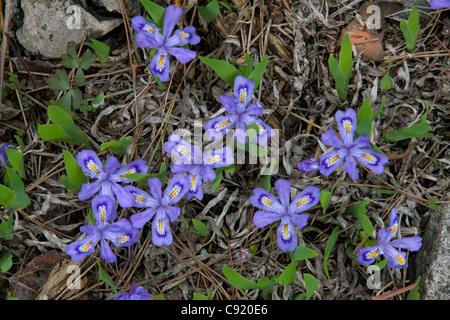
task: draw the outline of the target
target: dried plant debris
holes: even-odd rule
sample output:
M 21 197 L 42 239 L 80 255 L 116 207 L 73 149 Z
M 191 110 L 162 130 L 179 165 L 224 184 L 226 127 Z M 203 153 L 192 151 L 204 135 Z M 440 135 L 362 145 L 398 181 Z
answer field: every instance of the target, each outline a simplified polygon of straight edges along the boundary
M 70 58 L 45 60 L 23 49 L 13 34 L 2 40 L 6 46 L 0 111 L 0 143 L 12 143 L 11 166 L 0 168 L 1 188 L 15 199 L 1 204 L 0 217 L 0 299 L 14 297 L 26 300 L 112 299 L 135 283 L 157 298 L 190 300 L 197 298 L 256 300 L 322 299 L 327 300 L 406 299 L 416 280 L 406 267 L 392 272 L 383 255 L 373 264 L 382 268 L 375 283 L 367 267 L 357 260 L 359 249 L 378 244 L 378 230 L 390 227 L 391 208 L 397 209 L 401 238 L 423 236 L 429 219 L 437 208 L 448 206 L 450 169 L 449 130 L 450 121 L 449 24 L 448 10 L 428 10 L 427 4 L 420 6 L 420 30 L 414 52 L 408 52 L 399 23 L 408 19 L 411 5 L 388 1 L 213 1 L 207 10 L 205 1 L 159 1 L 151 2 L 164 8 L 180 2 L 180 10 L 172 6 L 170 17 L 147 15 L 153 22 L 133 20 L 136 16 L 146 17 L 145 1 L 124 1 L 123 11 L 106 11 L 102 5 L 82 5 L 86 11 L 102 7 L 102 16 L 131 21 L 128 26 L 122 25 L 98 40 L 110 46 L 108 61 L 97 59 L 77 73 L 87 49 L 96 58 L 94 49 L 77 45 L 72 68 L 65 65 Z M 175 160 L 166 143 L 175 133 L 190 144 L 202 144 L 203 155 L 220 143 L 208 141 L 204 124 L 215 119 L 225 127 L 231 109 L 241 107 L 257 109 L 251 116 L 257 130 L 273 128 L 277 148 L 267 150 L 275 162 L 246 157 L 253 151 L 233 141 L 232 150 L 244 156 L 229 167 L 213 167 L 217 178 L 208 179 L 203 172 L 202 197 L 176 198 L 177 191 L 192 184 L 192 176 L 177 180 L 179 189 L 171 185 Z M 95 159 L 83 168 L 76 157 L 89 143 L 102 164 L 131 170 L 115 176 L 124 189 L 139 188 L 150 195 L 171 193 L 170 214 L 162 218 L 158 213 L 140 227 L 132 246 L 121 246 L 106 236 L 109 227 L 119 220 L 133 221 L 143 211 L 142 207 L 115 207 L 114 220 L 98 223 L 105 211 L 95 211 L 89 198 L 78 198 L 84 182 L 96 183 L 86 172 L 102 169 Z M 344 164 L 326 176 L 317 168 L 306 173 L 299 171 L 302 160 L 318 161 L 336 150 L 322 134 L 333 131 L 341 137 L 346 127 L 338 123 L 338 114 L 354 109 L 361 129 L 344 142 L 348 143 L 365 133 L 375 151 L 389 159 L 381 176 L 365 167 L 363 161 L 374 160 L 372 152 L 346 159 L 357 167 L 359 179 L 352 179 Z M 305 212 L 309 217 L 304 227 L 283 228 L 284 220 L 258 227 L 254 224 L 262 214 L 251 198 L 256 192 L 271 192 L 270 201 L 284 201 L 275 186 L 280 179 L 291 182 L 290 201 L 309 186 L 320 188 L 323 197 Z M 348 34 L 353 47 L 346 99 L 342 100 L 336 85 L 339 80 L 330 67 L 330 57 L 342 64 L 342 39 Z M 69 244 L 86 239 L 92 224 L 101 233 L 117 260 L 108 263 L 103 257 L 104 243 L 85 243 L 83 249 L 92 251 L 78 263 L 65 253 Z M 165 19 L 174 26 L 172 32 L 185 42 L 170 43 L 171 53 L 151 49 L 150 32 Z M 235 93 L 234 81 L 241 72 L 256 82 L 257 89 L 246 93 L 250 82 L 240 82 L 242 91 Z M 139 159 L 148 165 L 148 176 L 126 176 L 137 170 L 125 166 Z M 168 230 L 174 238 L 168 245 L 159 246 L 154 237 Z M 284 252 L 276 243 L 296 239 L 298 251 Z M 208 59 L 227 62 L 225 70 L 204 62 Z M 63 97 L 75 88 L 81 93 L 69 96 L 69 108 Z M 48 87 L 49 79 L 58 80 L 58 91 Z M 16 19 L 8 27 L 15 33 L 20 27 Z M 413 265 L 416 252 L 409 250 L 407 260 Z M 25 195 L 29 198 L 29 206 L 20 206 Z M 193 51 L 190 61 L 180 52 Z M 55 118 L 53 105 L 63 110 Z M 194 33 L 201 41 L 187 42 Z M 74 102 L 84 108 L 72 108 Z

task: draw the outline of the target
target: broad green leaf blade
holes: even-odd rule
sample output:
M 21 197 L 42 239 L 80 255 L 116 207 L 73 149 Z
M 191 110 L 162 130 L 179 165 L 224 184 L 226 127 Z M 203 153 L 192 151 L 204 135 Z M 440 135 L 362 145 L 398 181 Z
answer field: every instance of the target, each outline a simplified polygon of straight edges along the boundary
M 262 277 L 258 280 L 257 284 L 258 288 L 262 291 L 264 295 L 266 295 L 272 290 L 274 283 L 275 285 L 275 280 L 266 278 L 267 277 Z
M 202 294 L 200 294 L 196 292 L 194 292 L 193 295 L 193 300 L 209 300 L 208 297 Z
M 13 149 L 6 148 L 6 153 L 9 161 L 12 167 L 13 168 L 17 171 L 20 177 L 23 178 L 25 177 L 25 173 L 23 155 L 21 151 Z
M 416 280 L 416 285 L 408 294 L 406 298 L 406 300 L 420 300 L 419 285 L 421 280 L 421 276 L 419 276 Z
M 82 184 L 86 183 L 87 179 L 82 169 L 77 164 L 75 156 L 71 155 L 73 154 L 66 150 L 63 151 L 64 157 L 64 162 L 68 180 L 76 186 L 81 190 L 81 188 Z
M 321 205 L 323 209 L 323 214 L 325 214 L 327 210 L 331 200 L 331 192 L 327 191 L 321 191 L 320 202 Z
M 347 96 L 347 88 L 348 84 L 346 82 L 344 74 L 336 59 L 334 57 L 330 57 L 328 60 L 329 67 L 335 81 L 335 87 L 338 92 L 339 97 L 341 100 L 345 100 Z
M 12 240 L 13 236 L 12 231 L 13 233 L 13 213 L 11 212 L 8 218 L 7 222 L 2 221 L 0 224 L 0 242 L 1 240 L 5 240 L 7 241 Z M 1 193 L 1 189 L 0 191 Z
M 109 148 L 114 155 L 118 156 L 122 155 L 130 143 L 133 137 L 131 136 L 127 136 L 123 138 L 122 138 L 118 141 L 113 141 L 102 143 L 100 146 L 100 150 L 102 151 L 106 149 L 107 148 Z
M 303 275 L 304 279 L 306 288 L 306 300 L 309 300 L 317 289 L 319 284 L 319 282 L 313 275 L 306 273 L 304 274 Z
M 226 265 L 223 265 L 223 269 L 222 270 L 225 276 L 233 287 L 242 290 L 254 289 L 258 288 L 257 284 L 253 281 L 246 278 L 240 274 L 236 271 Z
M 215 178 L 212 182 L 212 191 L 215 192 L 219 186 L 223 175 L 223 169 L 221 168 L 217 168 L 215 172 L 216 173 L 216 177 Z
M 140 0 L 141 4 L 143 5 L 147 12 L 153 20 L 153 21 L 160 30 L 163 26 L 164 17 L 165 9 L 157 4 L 149 0 Z
M 75 47 L 73 44 L 68 46 L 67 54 L 62 54 L 61 57 L 61 61 L 64 66 L 71 69 L 72 68 L 78 68 L 79 66 L 78 58 L 77 56 L 77 52 Z
M 195 219 L 192 219 L 192 222 L 195 229 L 198 235 L 199 234 L 201 236 L 206 236 L 209 232 L 209 230 L 205 224 L 199 220 Z
M 119 293 L 115 286 L 113 281 L 109 275 L 104 271 L 99 262 L 97 262 L 98 270 L 98 274 L 99 280 L 103 280 L 111 287 L 117 297 L 119 294 Z
M 12 254 L 9 252 L 5 250 L 4 249 L 1 253 L 0 258 L 0 270 L 4 273 L 6 273 L 12 266 L 13 265 L 12 260 Z
M 95 61 L 96 59 L 96 55 L 94 54 L 89 50 L 88 50 L 84 52 L 81 58 L 80 66 L 83 70 L 87 70 Z
M 417 8 L 416 7 L 412 7 L 412 9 L 410 15 L 408 19 L 408 28 L 415 39 L 415 42 L 417 38 L 420 30 L 419 17 L 419 13 Z
M 1 206 L 5 206 L 9 203 L 13 202 L 14 200 L 14 190 L 11 189 L 1 184 L 0 185 L 0 204 Z
M 350 40 L 349 35 L 346 33 L 343 38 L 341 45 L 340 55 L 339 56 L 339 66 L 343 73 L 345 81 L 347 87 L 350 81 L 353 66 L 352 53 L 352 44 Z
M 70 88 L 70 83 L 69 78 L 66 72 L 66 71 L 59 69 L 55 71 L 55 75 L 50 76 L 48 83 L 49 88 L 56 91 L 60 91 L 69 90 Z
M 85 42 L 84 44 L 92 48 L 102 64 L 108 61 L 109 59 L 110 47 L 106 44 L 102 42 L 92 38 L 90 38 L 90 42 Z
M 283 285 L 287 285 L 293 282 L 294 282 L 295 278 L 296 270 L 296 263 L 297 262 L 293 261 L 285 268 L 279 277 L 275 278 L 275 280 L 278 284 Z
M 85 76 L 83 70 L 84 69 L 78 68 L 75 74 L 75 80 L 77 85 L 79 86 L 83 86 L 85 83 Z
M 432 137 L 434 134 L 428 133 L 429 127 L 429 123 L 420 122 L 404 129 L 397 130 L 393 130 L 386 132 L 385 141 L 389 143 L 392 142 L 408 139 L 415 137 L 417 138 L 422 137 Z
M 24 185 L 18 174 L 12 168 L 6 167 L 6 171 L 9 179 L 10 186 L 14 193 L 14 196 L 10 198 L 8 202 L 4 206 L 5 209 L 22 209 L 27 207 L 32 203 L 25 191 Z M 6 190 L 7 193 L 10 194 L 10 192 Z
M 268 56 L 266 55 L 263 59 L 258 65 L 250 74 L 248 78 L 248 79 L 253 81 L 255 82 L 255 86 L 254 91 L 255 93 L 261 81 L 268 64 Z
M 198 11 L 207 22 L 211 22 L 216 19 L 219 13 L 219 6 L 217 2 L 217 0 L 213 0 L 210 2 L 205 6 L 201 6 L 197 5 Z
M 293 253 L 293 259 L 294 261 L 298 261 L 308 259 L 313 257 L 318 256 L 318 252 L 315 251 L 315 250 L 302 246 L 297 246 Z
M 340 233 L 341 228 L 340 226 L 336 226 L 333 231 L 328 240 L 327 243 L 324 254 L 323 264 L 323 268 L 324 272 L 329 279 L 329 274 L 327 264 L 328 259 L 335 244 L 339 236 L 339 231 Z
M 218 74 L 220 78 L 232 87 L 234 86 L 234 81 L 235 77 L 239 75 L 240 73 L 238 69 L 237 69 L 232 65 L 225 61 L 221 60 L 207 58 L 199 56 L 199 59 L 204 63 L 211 68 Z
M 369 98 L 367 98 L 362 105 L 358 113 L 357 118 L 357 126 L 359 126 L 361 124 L 362 120 L 366 118 L 367 117 L 371 119 L 372 119 L 373 116 L 371 107 L 370 103 Z
M 80 89 L 76 88 L 77 89 L 71 89 L 69 92 L 71 96 L 72 100 L 72 107 L 75 109 L 79 109 L 82 103 L 82 94 Z
M 372 235 L 373 231 L 373 226 L 369 218 L 364 214 L 367 210 L 366 205 L 371 202 L 371 199 L 364 199 L 364 200 L 355 204 L 348 208 L 349 212 L 353 214 L 360 224 L 363 230 L 370 236 Z

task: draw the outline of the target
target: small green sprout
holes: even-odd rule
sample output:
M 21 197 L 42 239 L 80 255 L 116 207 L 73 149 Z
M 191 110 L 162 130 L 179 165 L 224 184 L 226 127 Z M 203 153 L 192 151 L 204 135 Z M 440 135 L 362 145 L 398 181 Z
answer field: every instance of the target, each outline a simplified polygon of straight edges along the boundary
M 400 27 L 406 42 L 406 45 L 409 52 L 413 52 L 415 48 L 420 29 L 419 18 L 419 14 L 417 8 L 413 7 L 407 22 L 403 19 L 400 23 Z
M 350 80 L 353 66 L 352 49 L 352 44 L 348 35 L 349 34 L 345 34 L 341 44 L 341 48 L 339 58 L 339 63 L 335 58 L 331 56 L 329 57 L 328 62 L 330 69 L 335 81 L 335 87 L 338 93 L 338 95 L 341 101 L 345 101 L 347 97 L 347 90 Z

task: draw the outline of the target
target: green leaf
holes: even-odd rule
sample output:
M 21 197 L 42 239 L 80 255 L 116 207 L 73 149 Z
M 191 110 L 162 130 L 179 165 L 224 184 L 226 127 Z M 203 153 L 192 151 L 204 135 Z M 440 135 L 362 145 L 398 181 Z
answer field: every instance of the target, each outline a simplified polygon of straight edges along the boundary
M 408 294 L 406 298 L 406 300 L 420 300 L 419 285 L 419 284 L 421 280 L 421 276 L 419 276 L 416 280 L 416 285 Z
M 89 69 L 90 66 L 94 63 L 96 59 L 96 55 L 91 52 L 92 51 L 88 50 L 84 52 L 81 58 L 80 67 L 85 70 Z
M 320 202 L 323 209 L 323 214 L 325 214 L 328 208 L 329 204 L 331 200 L 331 196 L 332 196 L 331 192 L 327 191 L 321 191 Z
M 366 205 L 372 201 L 369 199 L 363 199 L 365 200 L 359 202 L 354 205 L 353 205 L 348 209 L 350 213 L 352 213 L 359 222 L 363 230 L 370 236 L 372 235 L 373 231 L 373 226 L 369 218 L 364 214 L 367 210 Z
M 63 150 L 65 167 L 67 175 L 65 179 L 62 178 L 66 176 L 61 176 L 61 180 L 64 184 L 63 180 L 69 182 L 70 188 L 67 186 L 74 194 L 78 194 L 81 190 L 82 184 L 86 183 L 87 179 L 83 171 L 76 162 L 76 158 L 67 150 Z M 71 188 L 75 188 L 73 190 Z
M 317 290 L 319 283 L 317 279 L 312 275 L 308 273 L 303 274 L 306 290 L 306 300 L 309 300 L 315 292 Z
M 58 141 L 76 144 L 80 145 L 84 144 L 88 149 L 92 147 L 87 137 L 75 124 L 70 114 L 60 107 L 58 106 L 49 106 L 47 112 L 49 117 L 55 124 L 42 125 L 38 125 L 38 134 L 42 137 L 44 141 Z
M 246 278 L 233 269 L 227 266 L 228 265 L 223 265 L 223 269 L 222 270 L 225 276 L 233 287 L 242 290 L 254 289 L 258 288 L 257 284 L 253 281 Z
M 23 155 L 21 151 L 14 149 L 6 148 L 6 151 L 7 157 L 12 167 L 13 168 L 17 171 L 20 177 L 23 178 L 25 177 L 25 173 Z
M 208 300 L 210 299 L 206 296 L 202 294 L 200 294 L 196 292 L 194 292 L 193 295 L 193 300 Z
M 71 89 L 70 88 L 70 83 L 69 78 L 66 71 L 58 69 L 57 71 L 56 69 L 55 75 L 51 75 L 48 81 L 48 85 L 50 89 L 57 91 L 62 91 Z
M 436 210 L 438 209 L 438 205 L 436 205 L 436 203 L 438 200 L 438 198 L 437 197 L 433 197 L 433 198 L 429 200 L 426 204 L 432 208 L 432 209 Z
M 352 53 L 352 44 L 350 40 L 349 35 L 346 33 L 343 38 L 341 45 L 341 48 L 339 58 L 339 66 L 343 73 L 345 81 L 347 87 L 350 81 L 353 66 Z
M 97 262 L 98 270 L 98 274 L 99 280 L 103 280 L 111 287 L 117 297 L 119 294 L 119 292 L 117 290 L 116 286 L 115 286 L 113 281 L 109 275 L 105 272 L 101 266 L 100 262 Z
M 74 68 L 78 68 L 79 66 L 78 58 L 76 49 L 74 45 L 69 45 L 67 52 L 67 54 L 62 54 L 61 57 L 61 61 L 64 66 L 71 69 Z
M 13 239 L 13 233 L 12 235 L 13 229 L 13 213 L 10 213 L 7 222 L 2 221 L 0 225 L 0 240 L 3 240 L 1 239 L 8 241 Z
M 373 191 L 383 194 L 386 194 L 391 195 L 395 193 L 395 191 L 393 190 L 386 189 L 372 188 Z
M 266 55 L 263 59 L 253 71 L 252 71 L 248 77 L 248 79 L 254 81 L 256 85 L 255 86 L 254 91 L 255 93 L 260 83 L 268 64 L 268 56 Z
M 219 13 L 219 6 L 216 0 L 211 0 L 206 6 L 202 6 L 196 5 L 198 9 L 199 12 L 202 16 L 207 22 L 211 22 L 216 19 Z
M 343 101 L 346 99 L 347 95 L 347 86 L 344 74 L 341 69 L 336 59 L 335 58 L 330 56 L 328 60 L 329 67 L 335 81 L 335 87 L 338 93 L 339 98 Z
M 327 242 L 324 254 L 323 264 L 323 268 L 324 272 L 329 279 L 329 274 L 327 264 L 328 259 L 335 244 L 339 236 L 339 231 L 340 233 L 341 227 L 337 225 L 334 229 Z
M 388 69 L 386 73 L 382 78 L 380 81 L 380 86 L 381 90 L 386 90 L 390 88 L 391 88 L 393 82 L 391 76 L 390 78 L 389 72 L 391 68 L 392 64 L 392 59 L 390 59 Z
M 82 94 L 80 89 L 76 88 L 77 89 L 72 89 L 67 93 L 70 94 L 72 101 L 72 107 L 75 109 L 79 109 L 82 103 Z
M 114 155 L 118 156 L 122 155 L 130 143 L 133 137 L 131 136 L 127 136 L 122 138 L 118 141 L 113 141 L 102 143 L 100 146 L 100 150 L 102 151 L 106 149 L 107 148 L 109 148 Z
M 84 69 L 78 68 L 75 74 L 75 80 L 77 85 L 79 86 L 83 86 L 85 83 L 85 76 L 83 70 Z
M 375 119 L 381 112 L 386 103 L 386 96 L 384 96 L 383 95 L 381 104 L 380 106 L 375 113 L 372 118 L 372 121 L 375 120 Z
M 371 106 L 369 100 L 369 98 L 367 98 L 362 105 L 357 117 L 357 136 L 360 136 L 361 134 L 365 134 L 369 137 L 371 132 L 372 126 L 372 118 L 373 116 Z
M 147 12 L 153 20 L 153 21 L 157 27 L 161 29 L 163 26 L 165 8 L 164 8 L 149 0 L 140 0 L 141 4 L 143 5 Z
M 0 185 L 0 202 L 4 207 L 6 209 L 21 209 L 25 208 L 31 204 L 31 202 L 28 196 L 25 191 L 24 185 L 21 179 L 13 168 L 5 167 L 11 188 L 10 190 L 7 186 Z
M 199 220 L 195 219 L 192 219 L 192 222 L 197 234 L 198 234 L 201 236 L 206 236 L 209 232 L 209 230 L 205 224 Z
M 274 283 L 275 285 L 275 280 L 273 279 L 269 279 L 265 277 L 261 277 L 256 284 L 259 290 L 260 289 L 263 293 L 265 295 L 266 295 L 272 290 Z
M 294 261 L 298 261 L 308 259 L 313 257 L 318 256 L 318 252 L 315 251 L 315 250 L 302 246 L 297 246 L 293 253 L 293 259 Z
M 411 138 L 416 137 L 416 138 L 423 137 L 433 137 L 434 135 L 428 132 L 429 128 L 429 124 L 427 122 L 427 116 L 429 107 L 429 103 L 427 100 L 426 105 L 426 111 L 419 122 L 409 127 L 402 129 L 398 130 L 394 130 L 386 132 L 385 139 L 386 142 L 393 142 L 397 141 Z
M 102 106 L 104 105 L 105 101 L 105 97 L 103 92 L 102 92 L 96 96 L 92 101 L 91 104 L 93 108 L 103 107 Z
M 217 168 L 215 172 L 216 173 L 216 177 L 215 178 L 212 182 L 212 191 L 215 192 L 219 186 L 223 175 L 223 169 L 221 168 Z
M 415 48 L 418 36 L 420 29 L 419 18 L 419 14 L 417 8 L 413 7 L 410 14 L 407 23 L 404 19 L 400 23 L 400 28 L 402 32 L 405 39 L 406 45 L 409 52 L 413 52 Z
M 3 251 L 2 252 L 0 258 L 0 270 L 4 273 L 6 273 L 12 266 L 13 265 L 12 260 L 12 254 L 9 252 L 5 250 Z
M 106 44 L 102 42 L 92 38 L 90 38 L 90 42 L 85 42 L 84 45 L 86 45 L 92 48 L 99 59 L 101 63 L 106 63 L 109 59 L 110 47 Z
M 234 81 L 235 77 L 239 75 L 240 73 L 238 69 L 237 69 L 232 65 L 225 61 L 221 60 L 207 58 L 199 56 L 199 59 L 204 63 L 211 68 L 218 74 L 221 79 L 227 83 L 232 87 L 234 86 Z
M 275 280 L 278 284 L 283 285 L 287 285 L 293 282 L 294 282 L 295 278 L 296 270 L 296 263 L 297 262 L 293 261 L 285 268 L 279 277 L 275 278 Z

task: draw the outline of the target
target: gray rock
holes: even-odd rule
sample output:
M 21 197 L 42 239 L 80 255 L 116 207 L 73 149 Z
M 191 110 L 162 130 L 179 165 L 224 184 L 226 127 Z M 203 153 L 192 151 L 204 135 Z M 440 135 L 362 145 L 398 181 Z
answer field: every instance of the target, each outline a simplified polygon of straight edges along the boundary
M 450 300 L 450 206 L 441 204 L 437 211 L 433 211 L 427 224 L 425 232 L 423 236 L 423 244 L 421 248 L 417 253 L 414 266 L 415 279 L 421 275 L 421 280 L 419 286 L 419 290 L 422 300 Z
M 16 33 L 18 40 L 24 48 L 30 52 L 43 58 L 60 58 L 61 54 L 65 53 L 70 42 L 77 45 L 91 38 L 99 38 L 106 34 L 121 24 L 123 20 L 119 18 L 101 20 L 100 21 L 81 7 L 66 0 L 22 0 L 21 5 L 24 12 L 24 18 L 23 25 Z

